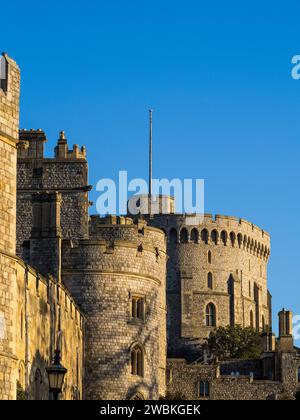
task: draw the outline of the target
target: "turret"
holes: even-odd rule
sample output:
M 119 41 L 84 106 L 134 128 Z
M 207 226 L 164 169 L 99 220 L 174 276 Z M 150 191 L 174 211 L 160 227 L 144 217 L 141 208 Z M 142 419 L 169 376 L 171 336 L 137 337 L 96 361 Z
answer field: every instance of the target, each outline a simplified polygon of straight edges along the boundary
M 143 220 L 134 224 L 131 218 L 113 216 L 103 218 L 94 215 L 91 219 L 89 239 L 80 240 L 77 247 L 64 243 L 63 282 L 68 288 L 86 315 L 85 353 L 87 365 L 85 380 L 85 399 L 157 399 L 165 394 L 166 334 L 166 301 L 165 280 L 166 261 L 165 236 L 163 232 L 147 225 Z

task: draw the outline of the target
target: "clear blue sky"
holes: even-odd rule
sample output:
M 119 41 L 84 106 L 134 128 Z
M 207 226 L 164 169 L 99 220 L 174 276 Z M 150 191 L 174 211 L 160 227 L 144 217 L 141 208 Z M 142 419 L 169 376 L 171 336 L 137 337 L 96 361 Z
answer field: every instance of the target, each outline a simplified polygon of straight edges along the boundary
M 119 170 L 128 169 L 130 177 L 147 177 L 148 107 L 155 107 L 155 177 L 206 178 L 206 211 L 246 218 L 272 234 L 272 254 L 269 272 L 269 286 L 273 296 L 274 319 L 277 327 L 276 313 L 284 306 L 300 314 L 299 244 L 300 240 L 299 158 L 300 146 L 300 82 L 290 77 L 292 55 L 300 54 L 299 1 L 216 1 L 212 2 L 165 0 L 12 1 L 1 4 L 1 48 L 17 60 L 22 70 L 22 88 L 21 125 L 25 128 L 42 128 L 48 133 L 50 154 L 61 129 L 65 129 L 70 143 L 86 144 L 90 165 L 90 181 L 93 185 L 102 177 L 115 178 Z M 97 199 L 94 191 L 91 198 Z

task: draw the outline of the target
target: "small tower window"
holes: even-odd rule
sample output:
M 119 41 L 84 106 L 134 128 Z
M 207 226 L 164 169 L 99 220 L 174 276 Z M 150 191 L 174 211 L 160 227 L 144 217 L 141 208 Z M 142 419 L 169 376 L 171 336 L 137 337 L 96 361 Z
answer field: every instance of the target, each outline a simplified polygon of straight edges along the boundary
M 207 287 L 212 290 L 213 288 L 213 274 L 210 272 L 209 271 L 207 278 Z
M 217 230 L 213 230 L 211 233 L 211 240 L 213 244 L 217 245 L 218 243 L 218 234 Z
M 169 235 L 169 239 L 171 243 L 177 243 L 178 241 L 178 237 L 177 230 L 174 228 L 173 227 L 170 231 Z
M 180 232 L 180 243 L 184 244 L 188 243 L 188 233 L 187 229 L 183 228 Z
M 207 246 L 208 242 L 209 234 L 207 229 L 203 229 L 201 233 L 201 239 Z
M 140 319 L 143 320 L 144 318 L 144 299 L 143 297 L 135 296 L 133 298 L 132 296 L 131 307 L 131 314 L 132 318 L 136 319 Z
M 206 310 L 206 326 L 209 327 L 216 327 L 216 308 L 214 304 L 212 303 L 211 303 L 207 305 Z
M 250 324 L 251 328 L 254 328 L 254 317 L 252 309 L 250 312 Z
M 298 367 L 298 381 L 300 384 L 300 367 Z
M 222 231 L 221 234 L 221 240 L 224 246 L 226 246 L 227 242 L 227 233 L 226 231 Z
M 191 235 L 191 242 L 195 243 L 196 244 L 198 243 L 199 239 L 199 235 L 198 230 L 194 228 L 193 230 L 192 228 Z
M 208 381 L 200 381 L 199 383 L 198 392 L 198 396 L 201 398 L 206 398 L 210 396 L 210 385 Z
M 212 255 L 211 251 L 208 251 L 208 263 L 211 264 L 212 262 Z
M 143 350 L 141 346 L 137 344 L 137 345 L 134 346 L 131 351 L 131 371 L 132 375 L 143 377 Z

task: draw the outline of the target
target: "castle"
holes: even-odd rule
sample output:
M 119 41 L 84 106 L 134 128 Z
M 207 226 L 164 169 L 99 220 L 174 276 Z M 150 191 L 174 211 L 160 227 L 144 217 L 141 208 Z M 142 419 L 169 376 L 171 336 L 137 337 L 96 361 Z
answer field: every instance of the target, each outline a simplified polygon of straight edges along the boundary
M 284 395 L 293 399 L 300 390 L 300 352 L 293 344 L 291 311 L 282 310 L 279 315 L 279 339 L 272 334 L 271 296 L 267 287 L 267 266 L 270 255 L 270 237 L 267 232 L 242 219 L 205 214 L 200 224 L 196 216 L 174 214 L 172 198 L 164 196 L 170 210 L 165 214 L 147 215 L 143 218 L 135 216 L 89 216 L 89 201 L 88 166 L 85 147 L 70 149 L 64 132 L 60 133 L 53 158 L 45 158 L 44 149 L 47 138 L 42 130 L 19 130 L 20 69 L 7 54 L 2 54 L 0 62 L 0 399 L 17 399 L 17 388 L 23 390 L 25 397 L 32 400 L 46 400 L 50 398 L 46 367 L 51 363 L 56 349 L 60 350 L 63 363 L 67 370 L 61 399 L 157 399 L 180 394 L 187 399 L 274 399 Z M 259 359 L 208 362 L 202 349 L 203 341 L 217 326 L 251 326 L 261 332 L 264 351 Z

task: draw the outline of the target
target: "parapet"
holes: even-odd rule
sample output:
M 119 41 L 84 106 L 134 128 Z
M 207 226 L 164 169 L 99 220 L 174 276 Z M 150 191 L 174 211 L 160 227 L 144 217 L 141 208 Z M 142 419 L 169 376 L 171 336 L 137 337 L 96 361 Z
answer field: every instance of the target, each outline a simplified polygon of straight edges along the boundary
M 19 132 L 18 154 L 18 158 L 39 159 L 44 159 L 44 145 L 47 140 L 45 132 L 40 129 L 36 130 L 33 129 L 29 130 L 24 129 Z
M 40 129 L 35 130 L 33 129 L 28 130 L 23 129 L 19 132 L 18 155 L 18 159 L 42 160 L 45 158 L 44 153 L 44 146 L 47 139 L 46 135 L 44 131 Z M 73 149 L 69 149 L 67 140 L 64 131 L 61 131 L 57 144 L 54 151 L 56 160 L 86 160 L 86 148 L 82 147 L 80 148 L 77 144 L 73 145 Z
M 204 214 L 158 214 L 151 216 L 145 216 L 145 219 L 152 225 L 160 228 L 165 231 L 168 241 L 179 244 L 184 243 L 190 243 L 212 245 L 223 245 L 235 248 L 246 250 L 253 254 L 268 260 L 270 253 L 270 236 L 267 232 L 253 224 L 243 219 L 231 216 Z
M 165 248 L 165 235 L 163 231 L 157 228 L 148 225 L 146 221 L 142 219 L 133 220 L 132 218 L 120 216 L 111 216 L 102 217 L 95 215 L 90 217 L 89 232 L 90 241 L 105 241 L 109 246 L 116 245 L 121 246 L 122 243 L 132 243 L 136 244 L 141 243 L 152 248 L 163 249 Z
M 67 140 L 65 136 L 65 132 L 61 130 L 60 135 L 60 136 L 58 140 L 57 145 L 55 148 L 55 158 L 58 159 L 86 159 L 86 148 L 84 147 L 79 148 L 79 146 L 75 144 L 72 150 L 69 150 Z

